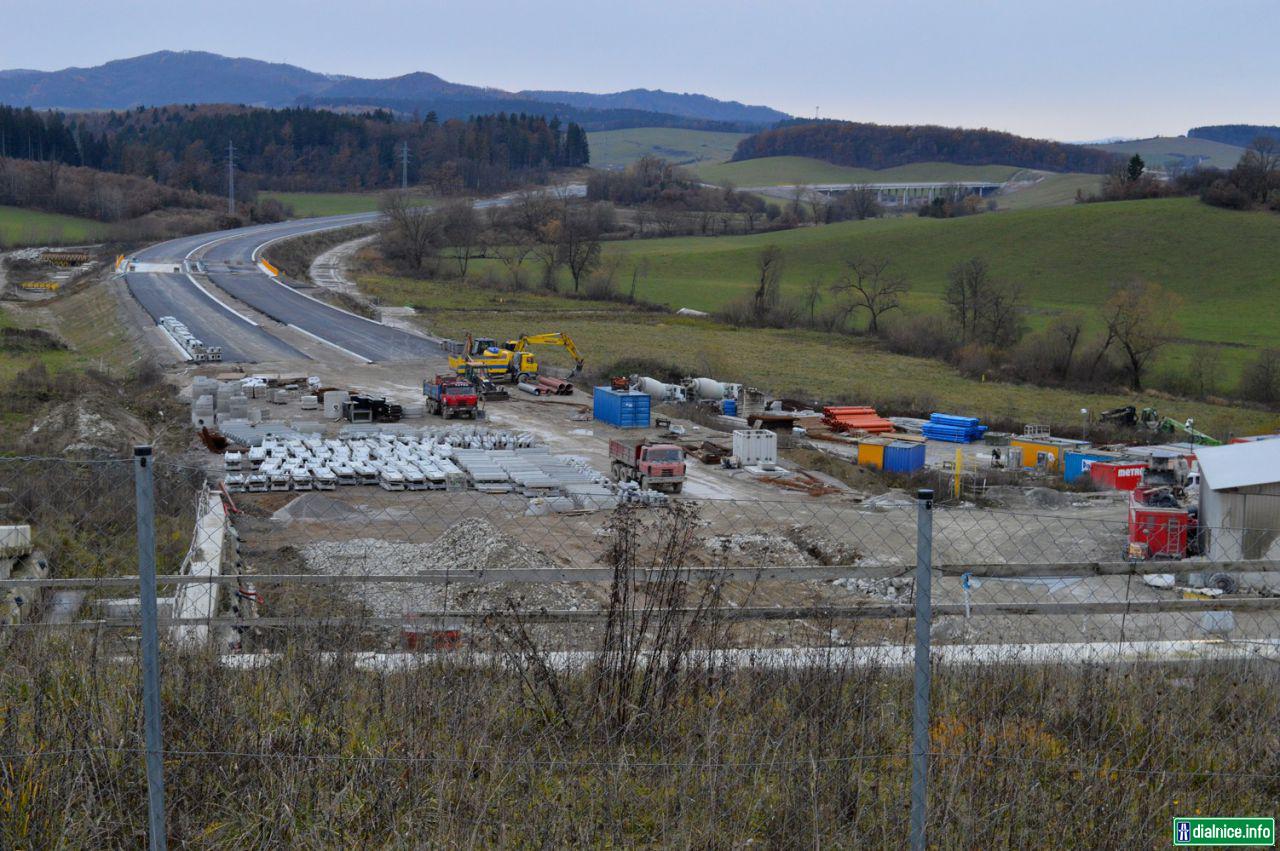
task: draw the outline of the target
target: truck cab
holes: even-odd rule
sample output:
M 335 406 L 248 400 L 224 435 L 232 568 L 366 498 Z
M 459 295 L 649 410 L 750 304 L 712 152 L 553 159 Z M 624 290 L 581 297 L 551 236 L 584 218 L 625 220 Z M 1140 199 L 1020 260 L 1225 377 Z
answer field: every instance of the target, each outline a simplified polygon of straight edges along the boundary
M 476 418 L 480 405 L 480 393 L 471 380 L 453 375 L 436 375 L 433 380 L 424 381 L 424 394 L 428 411 L 432 414 L 446 418 L 461 417 Z
M 686 470 L 684 450 L 673 444 L 642 441 L 610 440 L 611 472 L 617 481 L 636 481 L 641 488 L 667 491 L 671 493 L 680 493 L 685 479 Z

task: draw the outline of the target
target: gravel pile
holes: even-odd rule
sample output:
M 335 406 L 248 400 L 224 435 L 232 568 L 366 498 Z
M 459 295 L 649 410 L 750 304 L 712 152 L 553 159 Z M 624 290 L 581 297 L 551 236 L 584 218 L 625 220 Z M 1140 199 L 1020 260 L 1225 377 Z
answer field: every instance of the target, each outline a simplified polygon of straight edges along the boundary
M 837 579 L 832 582 L 834 586 L 861 593 L 873 598 L 888 602 L 906 602 L 913 599 L 914 579 L 905 577 L 895 577 L 878 579 L 850 578 Z
M 796 546 L 824 565 L 850 565 L 858 562 L 862 555 L 856 547 L 848 543 L 831 538 L 812 526 L 804 525 L 796 525 L 788 529 L 787 536 Z
M 704 540 L 703 545 L 716 564 L 739 567 L 772 566 L 799 566 L 816 564 L 816 560 L 785 536 L 771 533 L 753 532 L 713 536 Z
M 460 572 L 514 568 L 550 568 L 556 565 L 547 555 L 508 536 L 484 520 L 471 518 L 455 525 L 433 542 L 418 544 L 364 538 L 341 541 L 314 541 L 301 550 L 309 568 L 323 574 L 416 574 L 446 570 Z M 575 609 L 587 606 L 589 598 L 577 587 L 565 584 L 493 583 L 448 585 L 351 584 L 351 595 L 361 601 L 373 616 L 384 616 L 450 609 L 481 610 L 504 608 L 508 599 L 516 600 L 522 608 Z

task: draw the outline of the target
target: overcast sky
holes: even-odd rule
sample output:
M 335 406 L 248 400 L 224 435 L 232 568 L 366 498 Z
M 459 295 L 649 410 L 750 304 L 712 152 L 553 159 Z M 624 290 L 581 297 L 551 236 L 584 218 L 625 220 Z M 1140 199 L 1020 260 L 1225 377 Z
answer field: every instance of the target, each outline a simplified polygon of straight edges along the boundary
M 1068 141 L 1178 133 L 1205 123 L 1280 123 L 1274 43 L 1280 30 L 1280 3 L 1265 0 L 1009 2 L 974 0 L 833 0 L 829 2 L 742 0 L 652 0 L 621 2 L 574 0 L 440 2 L 425 0 L 0 0 L 0 68 L 52 69 L 88 65 L 162 49 L 194 49 L 291 63 L 322 72 L 383 77 L 424 69 L 453 81 L 499 87 L 611 91 L 639 87 L 693 92 L 779 108 L 790 113 L 880 122 L 985 126 Z

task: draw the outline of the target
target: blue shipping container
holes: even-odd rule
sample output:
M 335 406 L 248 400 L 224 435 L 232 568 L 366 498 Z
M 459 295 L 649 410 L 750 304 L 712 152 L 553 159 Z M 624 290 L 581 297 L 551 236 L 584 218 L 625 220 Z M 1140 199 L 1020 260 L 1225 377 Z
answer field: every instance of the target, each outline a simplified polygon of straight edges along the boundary
M 596 386 L 593 395 L 593 418 L 620 428 L 648 428 L 650 424 L 650 398 L 648 394 L 636 391 L 616 391 L 607 387 Z
M 1093 451 L 1068 450 L 1063 453 L 1063 473 L 1064 481 L 1071 482 L 1079 478 L 1088 476 L 1088 465 L 1095 461 L 1110 461 L 1119 460 L 1122 456 L 1115 453 L 1109 453 Z
M 903 473 L 912 473 L 924 467 L 926 449 L 925 444 L 902 441 L 895 441 L 885 446 L 883 469 L 888 472 Z

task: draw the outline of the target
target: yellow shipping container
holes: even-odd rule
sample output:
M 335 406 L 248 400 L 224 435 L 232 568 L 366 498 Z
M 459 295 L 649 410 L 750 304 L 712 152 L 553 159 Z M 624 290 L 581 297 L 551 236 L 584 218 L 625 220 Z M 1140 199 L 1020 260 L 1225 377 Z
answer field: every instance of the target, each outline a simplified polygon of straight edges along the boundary
M 883 469 L 885 448 L 890 441 L 874 438 L 859 440 L 857 462 L 860 466 L 864 466 L 876 469 Z
M 1066 447 L 1059 443 L 1040 439 L 1014 437 L 1010 441 L 1010 447 L 1020 447 L 1022 454 L 1022 467 L 1028 469 L 1033 469 L 1039 466 L 1041 457 L 1045 456 L 1045 468 L 1051 472 L 1061 471 L 1062 453 Z

